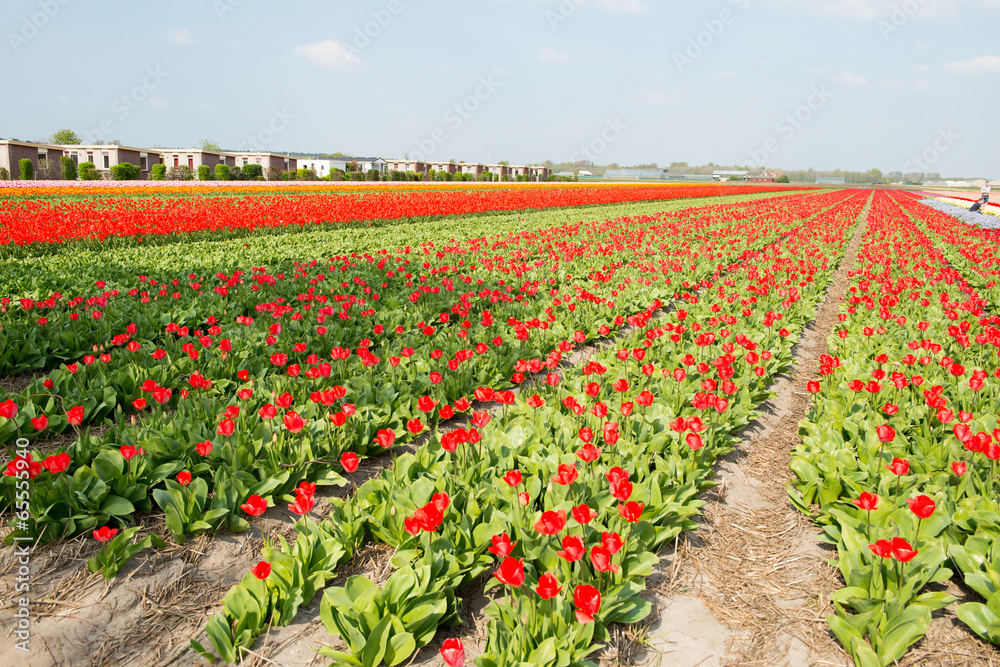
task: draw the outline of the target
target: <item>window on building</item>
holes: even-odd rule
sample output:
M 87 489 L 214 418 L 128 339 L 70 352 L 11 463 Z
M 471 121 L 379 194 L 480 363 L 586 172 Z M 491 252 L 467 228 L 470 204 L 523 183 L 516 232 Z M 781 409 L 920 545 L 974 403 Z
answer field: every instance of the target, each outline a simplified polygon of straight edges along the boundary
M 140 156 L 140 167 L 142 171 L 148 171 L 148 156 Z
M 176 167 L 180 166 L 179 165 L 179 158 L 178 156 L 174 156 L 173 162 L 174 162 L 173 166 Z
M 103 164 L 103 169 L 107 170 L 108 169 L 110 168 L 110 157 L 107 153 L 102 156 Z
M 187 156 L 188 163 L 188 167 L 192 169 L 194 168 L 194 161 L 193 156 L 188 155 L 190 156 Z

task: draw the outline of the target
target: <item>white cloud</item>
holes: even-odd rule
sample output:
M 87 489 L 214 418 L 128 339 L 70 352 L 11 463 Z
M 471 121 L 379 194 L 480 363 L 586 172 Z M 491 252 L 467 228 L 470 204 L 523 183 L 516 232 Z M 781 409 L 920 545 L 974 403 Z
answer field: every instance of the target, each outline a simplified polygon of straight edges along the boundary
M 187 29 L 181 30 L 165 30 L 161 32 L 161 37 L 165 40 L 172 43 L 183 46 L 188 46 L 194 43 L 195 39 L 191 32 Z
M 1000 72 L 1000 57 L 992 55 L 978 57 L 967 61 L 954 61 L 946 63 L 944 67 L 945 71 L 953 74 L 966 75 L 995 74 Z
M 564 53 L 560 54 L 550 47 L 547 46 L 538 53 L 537 58 L 541 63 L 552 64 L 564 64 L 569 61 L 569 55 Z
M 843 72 L 833 77 L 833 81 L 846 85 L 861 87 L 867 87 L 871 84 L 865 75 L 855 74 L 848 72 Z
M 315 44 L 308 44 L 295 47 L 295 53 L 305 58 L 312 63 L 320 67 L 337 70 L 346 70 L 361 62 L 360 57 L 351 52 L 338 42 L 329 39 Z
M 910 71 L 914 74 L 922 76 L 928 75 L 932 74 L 932 69 L 925 64 L 918 64 L 911 67 Z
M 901 90 L 906 88 L 906 84 L 902 81 L 893 79 L 887 79 L 879 83 L 878 87 L 889 90 Z
M 930 82 L 925 79 L 917 79 L 913 84 L 913 89 L 920 92 L 925 92 L 930 90 L 932 86 Z
M 714 78 L 720 79 L 729 78 L 734 78 L 736 73 L 729 71 L 717 71 L 710 74 Z

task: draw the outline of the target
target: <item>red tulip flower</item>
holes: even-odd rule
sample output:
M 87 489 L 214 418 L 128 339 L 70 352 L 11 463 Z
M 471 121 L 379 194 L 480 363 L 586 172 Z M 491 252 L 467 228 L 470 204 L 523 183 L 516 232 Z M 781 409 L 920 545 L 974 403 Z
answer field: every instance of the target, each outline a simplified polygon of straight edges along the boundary
M 267 502 L 261 496 L 254 494 L 249 497 L 246 503 L 241 505 L 241 509 L 250 516 L 258 517 L 264 514 L 267 508 Z
M 67 421 L 72 426 L 81 426 L 84 416 L 84 409 L 81 405 L 71 408 L 67 412 Z
M 879 540 L 874 544 L 869 545 L 869 549 L 876 555 L 882 558 L 887 559 L 892 557 L 892 546 L 890 542 L 886 540 Z
M 599 591 L 592 586 L 585 584 L 577 587 L 574 592 L 574 603 L 577 608 L 575 614 L 578 622 L 584 624 L 595 621 L 595 614 L 599 611 L 601 604 L 601 595 Z
M 422 396 L 418 401 L 417 406 L 419 410 L 425 413 L 429 413 L 433 412 L 438 402 L 434 400 L 429 396 Z
M 815 394 L 822 392 L 821 383 L 817 381 L 808 381 L 807 384 L 807 392 Z
M 58 474 L 67 470 L 71 461 L 70 455 L 64 451 L 62 454 L 54 455 L 48 457 L 42 461 L 42 465 L 52 474 Z
M 457 638 L 449 638 L 444 641 L 439 651 L 442 658 L 449 667 L 463 667 L 465 660 L 465 649 L 461 640 Z
M 612 563 L 612 554 L 602 545 L 594 545 L 590 552 L 590 559 L 595 571 L 602 572 L 610 572 L 615 573 L 619 572 L 619 567 Z
M 406 426 L 408 432 L 415 435 L 418 434 L 424 430 L 424 426 L 421 420 L 419 419 L 408 420 Z
M 538 595 L 544 600 L 548 600 L 558 595 L 561 590 L 559 583 L 555 576 L 549 572 L 545 572 L 540 578 L 535 590 Z
M 122 445 L 119 450 L 124 460 L 128 461 L 133 459 L 136 455 L 137 451 L 135 447 L 131 445 Z
M 198 454 L 204 457 L 208 457 L 213 449 L 213 443 L 210 441 L 205 441 L 203 442 L 196 443 L 195 448 Z
M 576 452 L 576 456 L 581 460 L 587 463 L 589 463 L 599 459 L 603 451 L 603 448 L 598 448 L 588 442 Z
M 890 543 L 893 556 L 900 562 L 905 563 L 913 559 L 919 552 L 914 550 L 912 546 L 904 539 L 900 537 L 897 537 L 892 539 Z
M 593 519 L 597 517 L 597 513 L 592 510 L 588 505 L 583 504 L 573 508 L 571 514 L 574 520 L 575 520 L 582 525 L 589 524 Z
M 886 425 L 877 426 L 876 432 L 878 437 L 881 442 L 885 443 L 894 441 L 897 433 L 893 427 Z
M 389 429 L 382 429 L 378 431 L 375 441 L 383 448 L 388 448 L 392 446 L 396 438 L 395 432 Z
M 269 421 L 275 418 L 277 414 L 277 410 L 275 406 L 269 403 L 264 406 L 258 410 L 258 414 L 260 418 L 266 421 Z
M 651 392 L 647 391 L 642 391 L 636 399 L 636 403 L 643 407 L 649 407 L 653 402 L 655 398 Z
M 505 531 L 504 533 L 491 537 L 491 547 L 487 550 L 500 558 L 504 558 L 509 557 L 517 543 L 512 541 Z
M 13 419 L 16 415 L 18 411 L 18 405 L 12 400 L 8 400 L 0 403 L 0 418 L 7 419 Z
M 46 429 L 49 424 L 48 418 L 44 415 L 38 417 L 30 419 L 34 429 L 38 431 L 42 431 Z
M 524 568 L 523 559 L 515 559 L 508 557 L 503 561 L 498 569 L 493 576 L 502 583 L 509 586 L 516 588 L 520 587 L 524 581 Z
M 620 535 L 616 532 L 611 533 L 607 532 L 602 532 L 602 544 L 609 553 L 613 555 L 618 553 L 624 545 L 624 543 Z
M 506 473 L 503 478 L 504 482 L 513 488 L 519 486 L 522 481 L 522 475 L 519 470 L 515 469 L 516 470 L 511 470 Z
M 314 508 L 314 500 L 313 496 L 299 493 L 296 497 L 294 502 L 288 505 L 289 510 L 294 513 L 300 515 L 306 515 Z
M 856 506 L 863 510 L 871 511 L 877 509 L 878 501 L 878 495 L 865 492 L 860 495 L 858 500 L 853 501 Z
M 264 580 L 268 578 L 271 572 L 271 565 L 266 561 L 261 561 L 251 567 L 251 573 L 260 580 Z
M 566 525 L 566 514 L 565 510 L 560 510 L 556 511 L 547 511 L 542 514 L 539 520 L 534 527 L 537 532 L 544 535 L 555 535 L 562 531 Z
M 357 470 L 359 463 L 359 459 L 356 453 L 350 452 L 344 452 L 341 457 L 341 463 L 344 469 L 348 474 L 353 473 Z
M 283 424 L 289 432 L 296 434 L 300 432 L 305 428 L 306 422 L 297 412 L 291 411 L 284 415 L 283 420 Z
M 578 536 L 572 535 L 567 535 L 562 540 L 563 550 L 557 551 L 557 555 L 568 562 L 572 563 L 581 559 L 587 552 L 586 547 L 582 539 Z
M 578 471 L 574 463 L 573 465 L 560 464 L 558 467 L 558 473 L 554 476 L 552 478 L 553 483 L 566 486 L 573 484 L 578 478 Z
M 231 418 L 227 417 L 218 425 L 217 434 L 223 437 L 228 437 L 234 434 L 235 424 Z
M 909 473 L 909 463 L 906 459 L 894 458 L 890 465 L 885 467 L 897 476 L 903 476 Z
M 618 505 L 618 512 L 627 522 L 634 523 L 640 521 L 644 508 L 644 504 L 642 503 L 632 501 Z
M 625 502 L 629 500 L 633 491 L 633 484 L 627 479 L 619 479 L 611 483 L 610 488 L 611 495 L 618 500 L 622 502 Z
M 960 477 L 964 475 L 967 471 L 967 466 L 965 462 L 954 462 L 951 467 L 955 475 Z
M 606 474 L 606 477 L 611 484 L 614 484 L 616 481 L 629 479 L 629 473 L 620 467 L 612 467 Z
M 112 539 L 119 530 L 110 528 L 108 526 L 104 526 L 92 532 L 95 540 L 102 542 L 106 542 Z
M 933 514 L 936 508 L 935 502 L 929 497 L 925 495 L 921 495 L 914 498 L 908 499 L 908 505 L 911 511 L 920 519 L 927 519 Z
M 140 411 L 144 410 L 147 406 L 147 402 L 145 398 L 140 398 L 135 399 L 132 403 L 133 407 L 137 410 Z
M 696 451 L 705 446 L 701 437 L 698 433 L 689 433 L 685 439 L 687 444 L 692 451 Z
M 181 486 L 187 486 L 192 480 L 192 476 L 190 472 L 186 471 L 182 471 L 177 473 L 176 480 Z

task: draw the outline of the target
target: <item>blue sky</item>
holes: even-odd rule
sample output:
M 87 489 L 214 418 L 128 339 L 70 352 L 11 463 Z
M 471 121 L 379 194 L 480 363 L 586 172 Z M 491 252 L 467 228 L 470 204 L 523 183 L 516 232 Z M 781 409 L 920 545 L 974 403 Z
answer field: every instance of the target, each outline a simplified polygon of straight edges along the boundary
M 86 139 L 102 138 L 136 146 L 187 147 L 207 138 L 230 148 L 253 146 L 263 149 L 476 161 L 593 160 L 598 163 L 733 163 L 793 169 L 905 170 L 1000 179 L 1000 38 L 1000 0 L 712 0 L 694 3 L 641 0 L 310 0 L 159 0 L 155 1 L 5 0 L 0 8 L 4 37 L 0 52 L 6 94 L 0 97 L 0 136 L 36 140 L 68 126 Z

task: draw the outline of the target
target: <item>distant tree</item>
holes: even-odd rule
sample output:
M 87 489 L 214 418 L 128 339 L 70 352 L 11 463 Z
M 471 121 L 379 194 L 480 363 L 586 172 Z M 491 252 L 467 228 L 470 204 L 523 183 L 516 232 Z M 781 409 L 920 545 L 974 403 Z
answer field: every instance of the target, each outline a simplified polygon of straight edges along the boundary
M 380 174 L 379 170 L 375 169 L 370 169 L 366 174 L 366 180 L 371 181 L 378 181 Z
M 781 176 L 777 178 L 776 182 L 779 183 L 790 183 L 790 179 L 788 175 L 786 174 L 782 174 Z
M 161 163 L 153 165 L 151 171 L 151 180 L 164 180 L 166 173 L 167 169 L 166 165 Z
M 219 164 L 215 166 L 215 180 L 223 181 L 227 181 L 231 179 L 231 174 L 229 166 L 225 164 Z
M 261 165 L 253 164 L 248 164 L 243 166 L 242 170 L 245 176 L 250 180 L 254 180 L 259 178 L 263 178 L 263 169 Z
M 510 164 L 510 162 L 506 160 L 504 160 L 497 163 L 500 165 L 505 166 L 509 166 Z
M 221 152 L 221 146 L 217 143 L 210 140 L 204 139 L 199 143 L 199 147 L 203 150 L 208 151 Z
M 61 168 L 62 180 L 77 180 L 77 169 L 76 164 L 73 159 L 67 156 L 61 156 L 59 160 Z
M 69 129 L 61 129 L 53 134 L 49 141 L 50 143 L 60 145 L 78 145 L 82 143 L 80 137 L 73 131 Z
M 198 180 L 205 181 L 211 180 L 211 169 L 209 165 L 203 165 L 205 164 L 199 166 L 197 171 L 198 175 Z
M 282 172 L 281 168 L 273 165 L 267 168 L 266 173 L 266 179 L 270 181 L 275 181 L 282 180 Z
M 23 159 L 18 161 L 20 180 L 34 180 L 34 165 L 30 159 Z
M 9 180 L 10 180 L 10 175 L 8 170 L 4 167 L 0 167 L 0 181 Z

